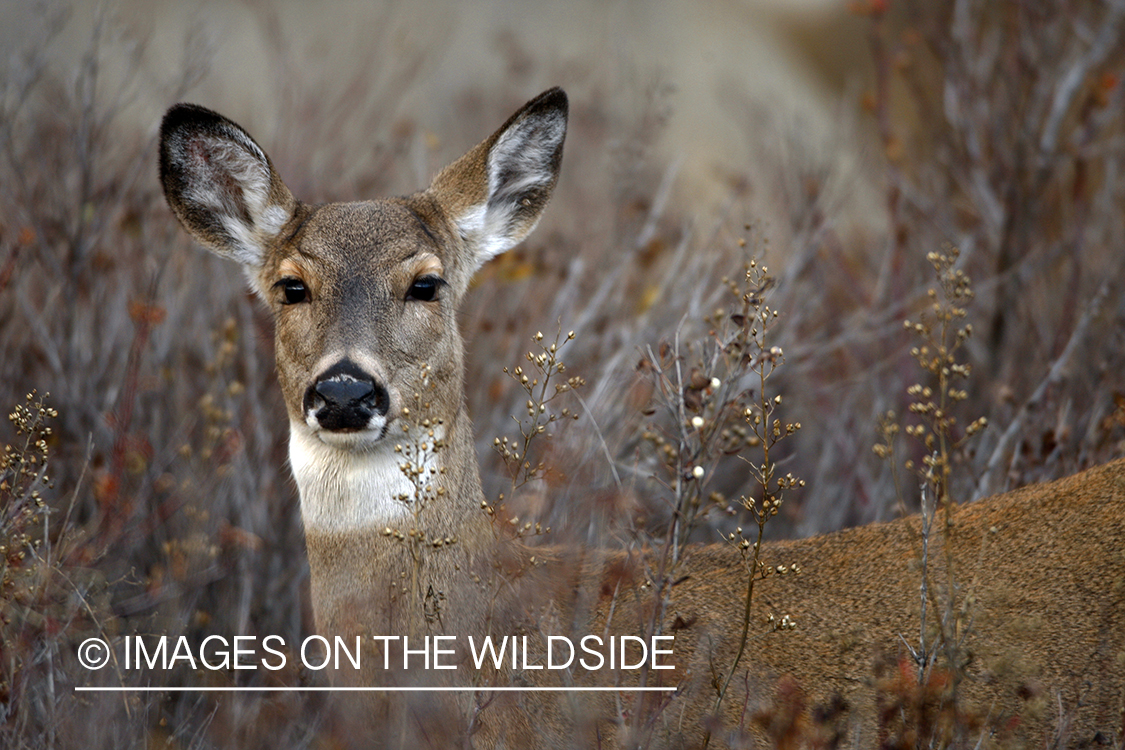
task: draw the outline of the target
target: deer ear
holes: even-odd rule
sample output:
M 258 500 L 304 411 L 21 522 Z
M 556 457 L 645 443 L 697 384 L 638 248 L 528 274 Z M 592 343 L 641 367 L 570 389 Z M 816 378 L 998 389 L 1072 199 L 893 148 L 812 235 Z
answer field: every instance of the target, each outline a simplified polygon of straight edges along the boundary
M 568 101 L 564 91 L 556 86 L 526 104 L 489 138 L 438 174 L 428 191 L 443 207 L 472 254 L 470 273 L 488 260 L 515 245 L 530 233 L 537 223 L 557 181 L 567 127 Z
M 221 115 L 196 105 L 178 103 L 166 113 L 161 126 L 160 175 L 166 199 L 179 220 L 195 239 L 218 254 L 251 267 L 260 266 L 266 251 L 296 212 L 298 203 L 277 174 L 265 153 L 241 127 Z

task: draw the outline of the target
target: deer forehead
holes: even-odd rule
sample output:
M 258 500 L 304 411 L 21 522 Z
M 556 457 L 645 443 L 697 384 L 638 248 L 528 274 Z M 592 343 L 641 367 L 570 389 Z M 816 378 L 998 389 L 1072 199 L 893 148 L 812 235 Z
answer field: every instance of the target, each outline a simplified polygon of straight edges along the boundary
M 357 279 L 365 279 L 375 282 L 407 283 L 417 276 L 444 273 L 443 250 L 434 233 L 417 213 L 401 203 L 390 201 L 351 202 L 314 207 L 291 239 L 274 257 L 274 276 L 295 276 L 307 281 L 331 286 Z

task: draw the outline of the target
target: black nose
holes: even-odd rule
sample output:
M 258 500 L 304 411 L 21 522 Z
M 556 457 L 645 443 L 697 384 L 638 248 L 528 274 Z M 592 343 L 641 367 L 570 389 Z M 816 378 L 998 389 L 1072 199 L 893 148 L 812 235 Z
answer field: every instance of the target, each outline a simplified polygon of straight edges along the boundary
M 329 380 L 318 382 L 315 387 L 315 392 L 324 399 L 326 403 L 339 407 L 347 407 L 354 403 L 367 403 L 375 396 L 375 388 L 373 383 L 353 380 Z
M 354 374 L 328 371 L 306 393 L 304 403 L 306 413 L 315 412 L 316 421 L 322 429 L 333 431 L 352 431 L 366 429 L 374 415 L 386 416 L 389 408 L 389 399 L 386 389 L 369 378 L 357 378 Z

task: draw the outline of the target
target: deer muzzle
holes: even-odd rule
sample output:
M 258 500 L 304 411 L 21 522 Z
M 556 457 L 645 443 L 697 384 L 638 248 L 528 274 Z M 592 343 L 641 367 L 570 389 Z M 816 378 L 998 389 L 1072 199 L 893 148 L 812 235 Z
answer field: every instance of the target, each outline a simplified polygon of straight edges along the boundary
M 306 421 L 312 427 L 325 431 L 338 433 L 357 432 L 371 430 L 383 431 L 387 423 L 390 400 L 387 389 L 349 360 L 344 360 L 325 371 L 306 391 L 303 403 Z

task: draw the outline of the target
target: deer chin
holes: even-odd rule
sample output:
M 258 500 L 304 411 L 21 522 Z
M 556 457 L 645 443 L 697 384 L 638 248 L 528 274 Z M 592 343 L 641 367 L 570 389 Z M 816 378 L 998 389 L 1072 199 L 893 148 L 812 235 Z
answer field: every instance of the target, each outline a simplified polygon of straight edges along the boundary
M 304 426 L 311 437 L 327 446 L 343 451 L 362 452 L 377 450 L 388 441 L 387 437 L 393 420 L 379 414 L 373 414 L 363 428 L 342 430 L 327 429 L 320 424 L 315 413 L 308 413 Z

